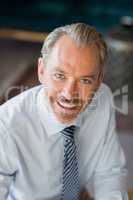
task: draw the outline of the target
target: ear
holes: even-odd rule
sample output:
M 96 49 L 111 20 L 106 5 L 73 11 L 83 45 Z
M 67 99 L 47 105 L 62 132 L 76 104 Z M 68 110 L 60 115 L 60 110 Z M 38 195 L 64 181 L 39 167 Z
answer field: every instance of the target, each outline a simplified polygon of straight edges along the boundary
M 41 84 L 42 83 L 43 85 L 44 81 L 44 77 L 45 71 L 44 61 L 42 57 L 39 57 L 38 60 L 38 78 Z

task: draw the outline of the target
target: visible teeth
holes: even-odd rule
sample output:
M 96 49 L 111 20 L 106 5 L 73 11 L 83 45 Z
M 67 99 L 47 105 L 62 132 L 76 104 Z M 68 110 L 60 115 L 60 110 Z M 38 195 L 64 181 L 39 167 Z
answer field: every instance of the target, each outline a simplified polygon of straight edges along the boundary
M 60 105 L 66 108 L 72 108 L 76 107 L 76 106 L 72 104 L 68 104 L 61 102 L 59 102 Z

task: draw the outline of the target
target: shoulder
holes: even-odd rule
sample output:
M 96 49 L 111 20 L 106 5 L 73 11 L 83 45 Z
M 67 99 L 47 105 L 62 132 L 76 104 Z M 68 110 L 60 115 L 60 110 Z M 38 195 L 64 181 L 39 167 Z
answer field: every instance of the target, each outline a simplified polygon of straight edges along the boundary
M 108 108 L 108 107 L 112 106 L 113 99 L 113 95 L 111 90 L 106 84 L 102 83 L 99 88 L 96 92 L 93 98 L 91 103 L 88 106 L 89 109 L 96 110 L 103 110 Z
M 112 112 L 113 106 L 113 95 L 110 88 L 106 85 L 107 84 L 102 83 L 97 91 L 94 96 L 91 103 L 88 105 L 83 115 L 86 116 L 83 118 L 87 119 L 84 121 L 87 121 L 91 118 L 96 120 L 97 122 L 101 120 L 103 121 L 101 122 L 105 121 L 103 120 L 108 121 L 110 117 L 110 113 Z
M 91 147 L 94 141 L 94 146 L 98 147 L 99 143 L 105 141 L 106 137 L 108 134 L 110 130 L 109 131 L 110 123 L 113 128 L 115 124 L 113 123 L 112 125 L 111 119 L 113 115 L 114 117 L 112 110 L 113 112 L 113 106 L 112 102 L 113 96 L 111 91 L 109 87 L 106 85 L 102 83 L 92 100 L 92 102 L 87 106 L 86 110 L 82 113 L 79 124 L 80 128 L 79 138 L 88 145 L 89 142 L 91 142 L 90 146 L 91 144 Z M 85 134 L 82 133 L 84 132 Z M 89 141 L 88 139 L 89 137 Z
M 95 99 L 97 104 L 97 109 L 103 110 L 107 109 L 112 106 L 113 100 L 113 95 L 111 90 L 106 84 L 102 83 L 95 95 Z
M 105 100 L 108 100 L 113 97 L 113 95 L 111 89 L 108 87 L 110 86 L 108 86 L 104 83 L 102 83 L 99 88 L 97 92 L 97 95 L 101 95 Z
M 33 88 L 25 91 L 9 100 L 5 103 L 0 106 L 0 126 L 3 131 L 2 127 L 12 129 L 12 127 L 16 127 L 19 123 L 19 125 L 26 123 L 26 118 L 28 118 L 30 114 L 30 117 L 32 112 L 33 114 L 36 106 L 37 97 L 39 92 L 42 87 L 43 86 L 37 86 Z

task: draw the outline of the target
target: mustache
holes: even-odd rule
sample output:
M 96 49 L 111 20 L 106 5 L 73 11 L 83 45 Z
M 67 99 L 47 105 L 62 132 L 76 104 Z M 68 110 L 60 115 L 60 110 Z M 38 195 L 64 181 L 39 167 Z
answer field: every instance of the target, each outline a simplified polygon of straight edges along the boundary
M 80 105 L 84 102 L 78 97 L 75 97 L 71 99 L 68 99 L 63 96 L 60 96 L 58 99 L 58 101 L 64 103 L 73 105 L 78 106 L 76 105 Z

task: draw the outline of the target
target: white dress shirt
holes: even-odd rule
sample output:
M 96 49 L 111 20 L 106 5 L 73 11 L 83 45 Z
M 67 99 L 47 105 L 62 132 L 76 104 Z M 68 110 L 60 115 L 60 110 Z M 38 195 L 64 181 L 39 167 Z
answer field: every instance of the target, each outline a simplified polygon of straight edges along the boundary
M 59 200 L 62 186 L 61 182 L 62 176 L 63 152 L 63 138 L 60 131 L 69 124 L 62 124 L 57 121 L 44 95 L 44 89 L 42 85 L 40 85 L 24 92 L 8 101 L 1 106 L 0 107 L 0 200 Z M 117 137 L 115 130 L 115 121 L 114 112 L 111 99 L 112 96 L 110 91 L 106 85 L 102 84 L 101 85 L 91 103 L 75 120 L 72 124 L 78 126 L 78 130 L 75 134 L 75 140 L 77 147 L 79 159 L 79 168 L 81 188 L 85 188 L 89 191 L 91 190 L 96 200 L 128 200 L 125 181 L 127 172 L 125 166 L 125 158 Z

